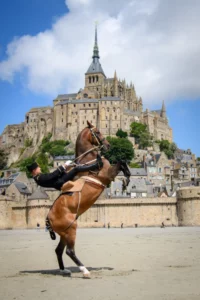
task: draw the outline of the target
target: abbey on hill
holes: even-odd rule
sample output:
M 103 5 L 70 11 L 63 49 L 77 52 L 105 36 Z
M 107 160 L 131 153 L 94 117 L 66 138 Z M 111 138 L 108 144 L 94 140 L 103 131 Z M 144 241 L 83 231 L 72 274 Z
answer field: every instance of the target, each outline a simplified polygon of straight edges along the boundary
M 85 87 L 76 93 L 60 95 L 59 94 L 53 102 L 53 107 L 41 107 L 33 108 L 26 114 L 24 123 L 6 126 L 0 138 L 0 147 L 9 149 L 9 164 L 16 161 L 20 156 L 20 149 L 24 148 L 24 143 L 26 139 L 32 140 L 32 148 L 28 150 L 30 155 L 35 151 L 42 140 L 48 133 L 52 133 L 52 139 L 65 139 L 75 142 L 77 135 L 86 125 L 87 120 L 99 128 L 104 136 L 115 135 L 119 128 L 129 133 L 130 129 L 130 124 L 135 121 L 143 123 L 147 125 L 150 132 L 154 138 L 160 140 L 164 139 L 172 142 L 172 130 L 169 126 L 166 114 L 165 106 L 163 101 L 161 110 L 148 111 L 150 110 L 143 111 L 143 107 L 142 98 L 137 96 L 133 83 L 127 84 L 125 80 L 120 80 L 114 71 L 114 78 L 107 78 L 99 61 L 100 58 L 97 40 L 97 27 L 95 30 L 95 41 L 93 51 L 92 62 L 85 74 Z

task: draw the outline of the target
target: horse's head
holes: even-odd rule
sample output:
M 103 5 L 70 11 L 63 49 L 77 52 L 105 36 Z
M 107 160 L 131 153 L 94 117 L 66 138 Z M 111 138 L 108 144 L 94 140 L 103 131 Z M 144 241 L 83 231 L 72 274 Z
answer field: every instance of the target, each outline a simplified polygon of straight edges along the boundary
M 89 121 L 87 121 L 88 127 L 90 131 L 90 135 L 89 137 L 91 144 L 98 146 L 99 144 L 99 146 L 103 146 L 103 148 L 105 151 L 109 150 L 110 146 L 109 142 L 105 139 L 98 129 L 92 125 Z

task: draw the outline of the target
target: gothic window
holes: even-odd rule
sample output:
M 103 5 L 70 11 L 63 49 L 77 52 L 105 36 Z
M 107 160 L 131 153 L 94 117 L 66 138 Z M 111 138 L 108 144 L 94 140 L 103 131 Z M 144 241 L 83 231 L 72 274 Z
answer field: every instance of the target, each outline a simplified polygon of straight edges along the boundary
M 89 107 L 91 107 L 91 104 L 89 102 Z
M 95 77 L 93 75 L 92 80 L 93 78 L 93 82 L 95 82 Z
M 74 107 L 76 107 L 76 104 L 74 104 Z
M 26 117 L 27 125 L 29 121 L 29 116 Z
M 89 75 L 89 83 L 91 83 L 91 77 Z
M 98 76 L 96 76 L 96 82 L 98 82 Z

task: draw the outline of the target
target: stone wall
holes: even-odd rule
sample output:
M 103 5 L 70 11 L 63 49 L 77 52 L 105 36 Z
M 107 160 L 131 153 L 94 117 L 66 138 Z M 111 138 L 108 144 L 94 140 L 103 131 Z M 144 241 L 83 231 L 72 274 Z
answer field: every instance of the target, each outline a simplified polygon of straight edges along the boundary
M 177 193 L 177 209 L 179 221 L 178 224 L 180 226 L 200 226 L 200 187 L 184 187 L 186 188 L 181 188 Z
M 145 198 L 141 199 L 140 198 L 136 199 L 112 199 L 100 200 L 95 203 L 89 210 L 79 217 L 79 227 L 100 227 L 107 226 L 109 222 L 111 227 L 120 227 L 123 222 L 123 227 L 157 226 L 161 226 L 162 222 L 167 226 L 178 226 L 178 221 L 176 211 L 176 198 Z
M 109 222 L 111 227 L 120 227 L 123 222 L 123 227 L 161 226 L 162 222 L 167 226 L 200 226 L 200 187 L 190 187 L 188 188 L 181 188 L 177 194 L 177 201 L 175 197 L 159 198 L 136 198 L 132 199 L 128 198 L 116 199 L 104 199 L 100 198 L 92 207 L 81 216 L 79 217 L 78 222 L 79 227 L 101 227 L 108 226 Z M 5 196 L 1 196 L 0 201 L 0 229 L 11 228 L 36 228 L 37 223 L 40 223 L 41 228 L 45 228 L 45 219 L 53 202 L 50 200 L 35 200 L 27 201 L 27 205 L 18 204 Z
M 14 203 L 15 202 L 11 199 L 5 196 L 0 195 L 0 229 L 9 229 L 13 227 L 12 220 L 12 207 Z

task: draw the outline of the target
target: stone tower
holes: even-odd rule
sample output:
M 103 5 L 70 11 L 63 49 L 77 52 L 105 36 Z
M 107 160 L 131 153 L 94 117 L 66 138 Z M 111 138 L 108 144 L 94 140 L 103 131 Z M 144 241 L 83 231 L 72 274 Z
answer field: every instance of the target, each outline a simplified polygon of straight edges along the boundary
M 100 56 L 99 55 L 98 43 L 97 38 L 97 25 L 95 28 L 95 41 L 93 51 L 92 62 L 87 71 L 85 74 L 85 87 L 84 91 L 89 91 L 89 94 L 84 96 L 86 99 L 89 95 L 91 93 L 93 97 L 91 98 L 100 98 L 102 94 L 102 86 L 106 77 L 104 73 L 103 69 L 99 61 Z

